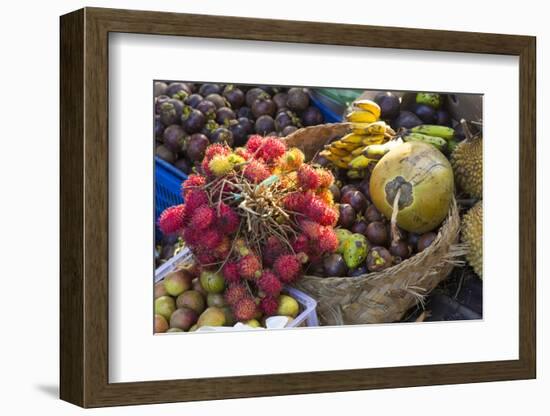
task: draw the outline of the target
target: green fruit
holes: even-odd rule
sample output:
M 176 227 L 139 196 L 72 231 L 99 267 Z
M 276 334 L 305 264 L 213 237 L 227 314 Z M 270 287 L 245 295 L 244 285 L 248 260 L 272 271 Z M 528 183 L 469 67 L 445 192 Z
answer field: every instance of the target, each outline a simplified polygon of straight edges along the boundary
M 206 307 L 204 298 L 202 294 L 197 291 L 193 290 L 189 290 L 184 292 L 178 296 L 176 300 L 176 304 L 177 308 L 187 307 L 193 310 L 198 314 L 202 313 Z
M 258 328 L 262 326 L 261 325 L 259 321 L 255 319 L 252 319 L 245 322 L 243 323 L 249 326 L 254 328 Z
M 208 307 L 212 307 L 213 306 L 218 307 L 222 307 L 226 305 L 225 299 L 223 295 L 219 293 L 209 293 L 207 296 L 207 303 Z
M 441 100 L 441 95 L 436 93 L 418 93 L 416 96 L 416 102 L 419 104 L 424 104 L 429 106 L 435 109 L 437 109 L 440 107 L 442 99 Z
M 182 329 L 175 327 L 171 328 L 170 328 L 165 332 L 169 333 L 178 332 L 185 332 Z
M 175 301 L 172 297 L 168 296 L 161 296 L 155 300 L 155 313 L 164 317 L 168 322 L 172 314 L 176 309 Z
M 168 295 L 168 293 L 164 287 L 164 282 L 162 281 L 158 282 L 154 285 L 154 299 L 156 299 L 162 296 L 164 296 Z
M 222 308 L 216 307 L 209 307 L 202 313 L 198 319 L 197 323 L 197 327 L 210 326 L 221 326 L 225 325 L 226 319 L 225 313 Z
M 179 328 L 185 331 L 189 329 L 193 325 L 195 324 L 198 318 L 198 314 L 193 310 L 187 307 L 183 307 L 175 310 L 172 314 L 170 318 L 170 328 Z
M 207 270 L 203 270 L 200 275 L 200 282 L 202 287 L 209 293 L 220 293 L 224 290 L 225 286 L 225 282 L 223 277 L 220 272 L 216 273 L 217 272 Z
M 192 276 L 182 270 L 171 273 L 164 280 L 164 287 L 167 293 L 172 296 L 177 296 L 187 290 L 191 288 L 192 282 Z
M 225 315 L 225 325 L 227 326 L 231 326 L 235 325 L 237 321 L 231 309 L 231 307 L 227 306 L 222 307 L 223 310 Z
M 368 241 L 364 235 L 355 233 L 351 235 L 343 244 L 343 254 L 344 260 L 348 268 L 352 269 L 357 267 L 364 262 L 367 256 L 369 249 Z
M 295 299 L 290 296 L 286 295 L 280 295 L 278 300 L 279 304 L 277 311 L 277 315 L 289 316 L 294 318 L 298 315 L 299 311 L 299 304 Z
M 161 315 L 157 314 L 155 314 L 154 319 L 154 333 L 162 333 L 167 332 L 167 331 L 169 327 L 167 320 Z
M 343 246 L 345 242 L 352 234 L 349 230 L 341 228 L 338 228 L 334 230 L 338 239 L 339 244 L 337 249 L 336 252 L 340 254 L 343 254 Z

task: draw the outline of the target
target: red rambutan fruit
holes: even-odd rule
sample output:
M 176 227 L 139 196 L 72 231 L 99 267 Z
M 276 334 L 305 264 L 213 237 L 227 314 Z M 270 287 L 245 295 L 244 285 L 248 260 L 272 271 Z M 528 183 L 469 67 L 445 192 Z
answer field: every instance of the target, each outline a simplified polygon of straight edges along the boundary
M 287 210 L 300 213 L 304 211 L 305 205 L 305 201 L 306 199 L 303 193 L 299 192 L 293 192 L 286 195 L 283 200 L 283 205 Z
M 332 173 L 328 170 L 320 168 L 316 170 L 317 173 L 319 178 L 320 186 L 320 187 L 325 188 L 327 188 L 331 186 L 334 182 L 334 177 Z
M 224 298 L 229 305 L 234 305 L 240 300 L 245 297 L 248 297 L 249 295 L 247 288 L 242 284 L 231 284 L 226 290 L 224 294 Z
M 265 141 L 265 138 L 259 135 L 253 135 L 249 137 L 249 138 L 246 145 L 246 149 L 254 156 L 259 156 L 256 153 L 263 145 Z
M 231 248 L 231 241 L 228 236 L 224 236 L 221 241 L 219 245 L 214 249 L 213 253 L 216 257 L 217 259 L 222 260 L 226 259 L 230 252 Z
M 206 183 L 206 179 L 204 176 L 196 174 L 193 174 L 189 175 L 188 179 L 183 182 L 181 186 L 182 195 L 185 199 L 185 197 L 190 191 L 195 190 L 200 187 L 204 185 Z
M 243 147 L 239 147 L 235 149 L 234 148 L 234 153 L 239 156 L 246 160 L 248 160 L 252 158 L 252 154 L 249 152 L 247 148 Z
M 278 301 L 276 298 L 269 296 L 265 296 L 267 297 L 262 298 L 260 302 L 259 306 L 261 310 L 265 315 L 270 316 L 275 315 L 278 309 Z
M 246 179 L 250 182 L 257 184 L 268 178 L 271 174 L 268 168 L 262 162 L 255 160 L 253 160 L 248 162 L 244 168 L 243 172 Z
M 222 269 L 222 273 L 225 279 L 228 283 L 236 283 L 240 281 L 240 277 L 238 264 L 235 262 L 227 261 L 229 262 L 226 262 Z
M 228 146 L 217 143 L 209 146 L 207 148 L 205 152 L 205 155 L 203 160 L 207 160 L 209 161 L 215 156 L 219 155 L 223 156 L 231 154 L 231 150 Z
M 292 243 L 292 247 L 295 253 L 299 253 L 301 252 L 308 253 L 309 251 L 309 242 L 308 237 L 304 234 L 300 234 L 294 239 Z
M 185 201 L 186 211 L 189 215 L 191 217 L 194 211 L 198 208 L 203 205 L 208 204 L 208 197 L 205 191 L 201 190 L 193 190 L 188 193 Z
M 196 246 L 198 245 L 200 233 L 199 233 L 194 229 L 190 227 L 184 227 L 183 232 L 183 238 L 186 244 L 190 246 Z
M 203 265 L 207 265 L 215 263 L 217 260 L 214 255 L 210 252 L 206 251 L 200 251 L 194 254 L 200 264 Z
M 235 317 L 238 321 L 247 321 L 255 317 L 258 311 L 257 306 L 253 298 L 249 297 L 243 297 L 235 304 L 234 304 L 232 309 Z
M 302 164 L 297 172 L 297 177 L 299 185 L 304 189 L 309 190 L 315 190 L 319 188 L 321 181 L 319 175 L 314 168 L 307 164 Z
M 206 230 L 197 230 L 198 235 L 197 240 L 198 245 L 207 250 L 215 250 L 218 245 L 222 242 L 222 236 L 218 229 L 210 228 Z
M 274 236 L 270 236 L 265 243 L 262 251 L 264 263 L 268 266 L 272 266 L 274 262 L 279 256 L 288 252 L 286 245 L 278 238 Z
M 319 224 L 313 221 L 305 219 L 301 219 L 300 221 L 299 219 L 299 224 L 300 228 L 305 235 L 311 240 L 316 240 L 320 238 L 322 228 Z
M 327 253 L 331 253 L 336 251 L 339 245 L 338 238 L 332 227 L 324 227 L 321 232 L 321 236 L 319 240 L 319 247 L 322 252 Z
M 172 234 L 177 232 L 183 228 L 185 221 L 185 216 L 186 210 L 184 204 L 172 206 L 165 209 L 160 215 L 158 221 L 158 226 L 163 234 Z
M 278 296 L 282 289 L 282 283 L 272 271 L 268 270 L 264 270 L 258 282 L 258 287 L 264 292 L 268 295 L 273 296 Z
M 283 255 L 278 258 L 275 262 L 274 267 L 275 272 L 283 283 L 290 283 L 296 280 L 300 276 L 301 270 L 301 263 L 296 255 Z
M 220 203 L 219 214 L 217 218 L 217 227 L 225 234 L 231 234 L 237 231 L 239 227 L 240 223 L 240 218 L 236 212 L 230 207 L 224 203 Z
M 281 157 L 286 151 L 286 146 L 283 141 L 278 138 L 274 137 L 266 137 L 262 146 L 258 152 L 258 156 L 268 163 L 271 163 Z
M 316 199 L 311 200 L 307 207 L 306 211 L 306 215 L 312 220 L 320 224 L 326 226 L 328 225 L 335 226 L 338 219 L 338 212 L 333 208 L 328 206 L 325 202 L 318 198 L 314 198 Z
M 248 279 L 253 279 L 261 277 L 261 271 L 262 265 L 260 260 L 255 254 L 251 253 L 240 259 L 238 263 L 239 269 L 239 273 L 243 278 Z
M 195 210 L 192 215 L 189 225 L 190 227 L 195 228 L 199 230 L 203 230 L 210 227 L 214 221 L 215 217 L 215 210 L 206 205 L 202 205 Z

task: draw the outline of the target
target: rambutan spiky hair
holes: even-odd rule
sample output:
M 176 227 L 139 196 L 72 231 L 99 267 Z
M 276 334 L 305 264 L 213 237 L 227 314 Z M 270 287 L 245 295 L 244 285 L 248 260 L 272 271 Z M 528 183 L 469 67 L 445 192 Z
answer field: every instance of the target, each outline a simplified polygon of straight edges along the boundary
M 286 151 L 286 146 L 283 141 L 276 137 L 266 137 L 263 143 L 258 152 L 258 156 L 268 163 L 271 163 L 280 158 Z
M 159 217 L 158 222 L 158 226 L 162 233 L 167 235 L 175 233 L 179 231 L 183 228 L 185 222 L 185 218 L 184 218 L 186 210 L 184 204 L 169 207 L 163 211 Z
M 196 189 L 202 186 L 206 183 L 206 179 L 204 176 L 196 174 L 191 174 L 186 181 L 183 182 L 181 187 L 182 193 L 183 198 L 185 198 L 187 194 L 191 191 Z
M 238 263 L 239 271 L 240 276 L 245 279 L 251 279 L 260 278 L 261 274 L 262 265 L 260 259 L 254 253 L 250 253 L 240 259 Z
M 268 270 L 264 270 L 258 282 L 258 287 L 264 292 L 268 295 L 274 296 L 278 296 L 282 289 L 282 283 L 272 271 Z
M 217 218 L 217 225 L 221 231 L 225 234 L 231 234 L 237 231 L 239 227 L 240 223 L 240 218 L 236 212 L 229 206 L 222 202 L 219 208 L 219 214 Z
M 263 313 L 268 316 L 271 316 L 276 314 L 278 309 L 279 303 L 277 299 L 271 296 L 267 296 L 263 298 L 262 298 L 259 305 L 260 308 Z
M 283 283 L 291 283 L 300 277 L 301 271 L 301 263 L 296 255 L 284 255 L 279 257 L 276 261 L 274 265 L 274 270 L 277 275 Z
M 238 283 L 236 284 L 231 284 L 226 290 L 224 294 L 224 298 L 229 305 L 234 305 L 240 300 L 245 297 L 249 296 L 249 293 L 247 289 L 243 284 Z
M 257 184 L 268 178 L 271 174 L 269 170 L 265 164 L 257 160 L 251 160 L 245 165 L 243 173 L 246 179 L 251 182 Z
M 203 230 L 209 228 L 213 223 L 215 219 L 215 210 L 206 205 L 202 205 L 194 211 L 188 226 L 195 229 L 199 230 Z
M 236 283 L 240 281 L 241 279 L 240 277 L 238 264 L 235 262 L 227 261 L 229 262 L 226 262 L 222 269 L 222 273 L 225 279 L 228 283 Z
M 247 321 L 254 318 L 257 314 L 258 310 L 257 306 L 253 298 L 249 297 L 243 297 L 234 305 L 232 309 L 235 317 L 239 321 Z
M 301 187 L 306 190 L 315 190 L 319 188 L 321 184 L 321 179 L 317 171 L 311 166 L 307 164 L 302 164 L 298 170 L 297 175 L 298 182 Z

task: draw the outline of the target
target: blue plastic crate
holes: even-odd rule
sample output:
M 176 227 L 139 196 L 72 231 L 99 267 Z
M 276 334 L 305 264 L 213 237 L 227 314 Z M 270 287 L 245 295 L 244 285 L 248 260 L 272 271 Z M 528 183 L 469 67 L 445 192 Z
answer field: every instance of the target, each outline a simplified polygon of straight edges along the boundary
M 184 202 L 180 191 L 182 182 L 187 179 L 187 175 L 178 169 L 158 157 L 155 157 L 155 220 L 157 219 L 163 210 L 170 206 L 181 204 Z
M 325 123 L 337 123 L 342 122 L 342 115 L 338 114 L 332 109 L 325 105 L 314 93 L 310 94 L 310 98 L 314 106 L 318 108 L 323 116 Z

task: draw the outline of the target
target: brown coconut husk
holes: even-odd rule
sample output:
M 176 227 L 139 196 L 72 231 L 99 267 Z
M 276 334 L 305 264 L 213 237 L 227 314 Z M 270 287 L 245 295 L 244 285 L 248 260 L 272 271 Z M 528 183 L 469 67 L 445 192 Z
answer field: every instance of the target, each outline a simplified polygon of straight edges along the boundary
M 423 251 L 400 263 L 387 269 L 354 277 L 333 277 L 303 276 L 294 286 L 313 297 L 318 303 L 317 311 L 322 324 L 329 325 L 383 323 L 399 321 L 409 309 L 415 305 L 423 305 L 424 298 L 443 280 L 448 276 L 454 266 L 463 264 L 461 258 L 465 253 L 464 245 L 459 244 L 460 218 L 456 202 L 453 198 L 448 215 L 439 230 L 433 243 Z M 299 147 L 305 154 L 307 160 L 311 160 L 327 144 L 333 139 L 349 132 L 350 128 L 349 122 L 308 127 L 297 131 L 285 139 L 289 147 Z

